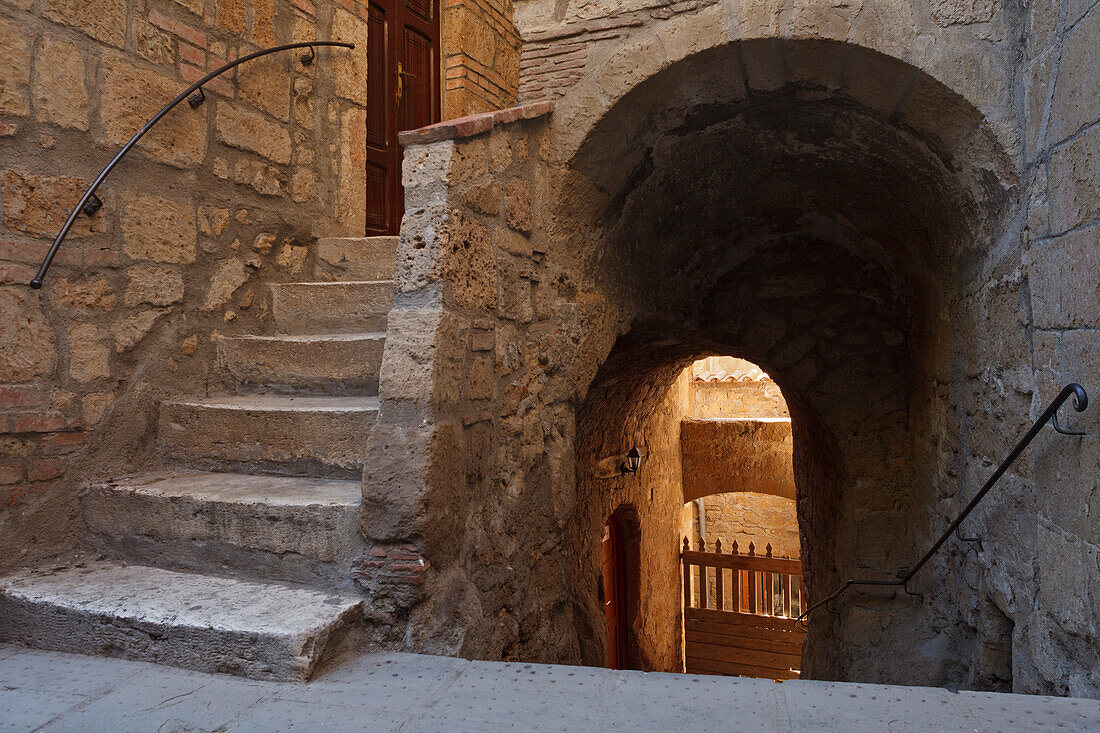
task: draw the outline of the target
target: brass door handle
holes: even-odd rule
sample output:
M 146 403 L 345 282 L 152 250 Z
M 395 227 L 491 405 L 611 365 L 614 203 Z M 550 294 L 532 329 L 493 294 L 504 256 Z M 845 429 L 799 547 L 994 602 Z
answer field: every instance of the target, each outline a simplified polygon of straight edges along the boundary
M 403 100 L 404 92 L 404 81 L 405 77 L 412 78 L 416 78 L 416 75 L 405 71 L 402 61 L 397 61 L 397 68 L 396 101 L 399 106 Z

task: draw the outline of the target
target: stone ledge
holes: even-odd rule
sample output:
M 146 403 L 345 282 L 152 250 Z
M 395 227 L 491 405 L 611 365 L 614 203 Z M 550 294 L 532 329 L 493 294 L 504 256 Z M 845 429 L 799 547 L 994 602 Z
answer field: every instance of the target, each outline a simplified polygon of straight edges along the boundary
M 536 118 L 551 113 L 552 103 L 546 100 L 496 111 L 468 116 L 445 121 L 417 129 L 399 133 L 399 141 L 402 146 L 429 144 L 442 141 L 474 136 L 488 131 L 497 125 L 511 123 L 516 121 Z

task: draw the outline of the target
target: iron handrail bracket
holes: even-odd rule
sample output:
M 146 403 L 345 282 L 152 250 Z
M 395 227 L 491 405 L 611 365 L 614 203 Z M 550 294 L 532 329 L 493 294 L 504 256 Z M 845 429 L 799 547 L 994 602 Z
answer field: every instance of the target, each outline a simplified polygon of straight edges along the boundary
M 808 607 L 796 620 L 796 625 L 806 629 L 805 619 L 816 609 L 827 604 L 855 586 L 902 587 L 911 595 L 919 595 L 909 590 L 908 584 L 955 531 L 1033 440 L 1047 422 L 1051 422 L 1059 433 L 1070 435 L 1083 435 L 1084 433 L 1069 432 L 1061 428 L 1057 422 L 1057 412 L 1070 397 L 1074 397 L 1073 408 L 1080 413 L 1088 407 L 1088 396 L 1081 384 L 1071 383 L 1066 385 L 994 472 L 977 493 L 915 565 L 897 579 L 849 579 L 826 597 Z M 968 540 L 976 538 L 962 538 Z
M 35 277 L 30 283 L 31 289 L 40 289 L 46 274 L 62 243 L 82 210 L 92 214 L 100 206 L 96 191 L 113 169 L 139 140 L 162 118 L 180 103 L 197 92 L 193 100 L 189 100 L 191 108 L 197 108 L 206 99 L 202 87 L 212 79 L 237 66 L 248 61 L 273 53 L 307 47 L 312 54 L 301 61 L 307 65 L 311 64 L 315 55 L 314 46 L 333 46 L 354 49 L 354 44 L 334 41 L 308 41 L 277 46 L 252 53 L 232 61 L 209 73 L 188 87 L 153 116 L 121 149 L 94 180 L 72 211 L 51 245 Z

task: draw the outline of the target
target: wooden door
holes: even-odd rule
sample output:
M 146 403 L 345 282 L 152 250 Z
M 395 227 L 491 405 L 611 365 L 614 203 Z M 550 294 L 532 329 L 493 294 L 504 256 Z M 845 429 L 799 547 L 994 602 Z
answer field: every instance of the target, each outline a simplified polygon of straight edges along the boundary
M 366 235 L 397 235 L 403 213 L 403 193 L 401 183 L 401 150 L 397 140 L 398 132 L 431 124 L 440 120 L 439 0 L 369 0 L 368 27 L 368 77 L 366 147 Z
M 608 648 L 607 653 L 608 667 L 614 669 L 625 669 L 626 657 L 625 649 L 626 633 L 625 585 L 625 568 L 621 530 L 615 517 L 611 516 L 604 525 L 601 557 L 604 598 L 605 619 L 608 633 Z

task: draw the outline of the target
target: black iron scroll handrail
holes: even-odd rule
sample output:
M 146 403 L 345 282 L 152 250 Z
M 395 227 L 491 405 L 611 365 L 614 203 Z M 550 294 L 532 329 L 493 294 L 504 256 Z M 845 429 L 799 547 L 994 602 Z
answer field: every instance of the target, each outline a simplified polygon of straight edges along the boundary
M 212 79 L 245 62 L 273 53 L 307 47 L 311 54 L 302 57 L 301 62 L 307 66 L 315 60 L 315 46 L 333 46 L 354 49 L 353 43 L 329 41 L 308 41 L 277 46 L 252 53 L 232 61 L 209 73 L 188 87 L 153 116 L 121 149 L 94 180 L 73 210 L 57 235 L 45 257 L 35 277 L 30 283 L 31 289 L 40 289 L 46 274 L 62 243 L 81 212 L 91 215 L 100 207 L 101 203 L 96 195 L 96 191 L 113 169 L 139 140 L 162 118 L 185 99 L 189 99 L 190 106 L 195 109 L 206 100 L 202 87 Z
M 910 595 L 920 595 L 909 590 L 908 584 L 930 559 L 944 544 L 952 533 L 957 532 L 961 524 L 1032 441 L 1049 420 L 1057 432 L 1068 435 L 1081 435 L 1085 434 L 1067 430 L 1061 427 L 1057 418 L 1057 412 L 1070 397 L 1074 397 L 1073 408 L 1080 413 L 1088 407 L 1088 398 L 1085 389 L 1077 383 L 1071 383 L 1065 386 L 962 511 L 915 565 L 897 579 L 849 579 L 828 596 L 808 607 L 796 620 L 796 624 L 805 631 L 806 627 L 805 620 L 814 610 L 831 602 L 854 586 L 901 587 Z M 965 541 L 981 541 L 976 538 L 959 537 Z

